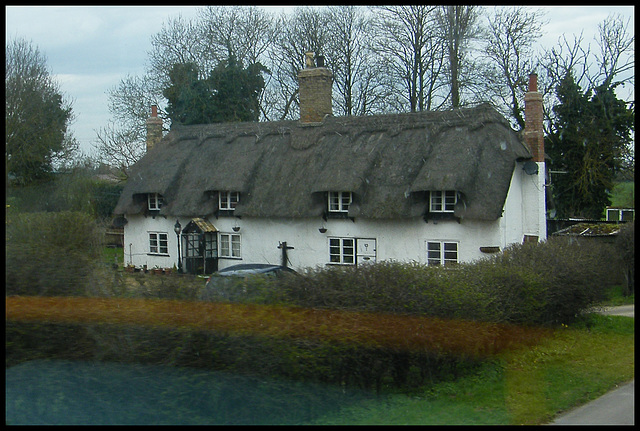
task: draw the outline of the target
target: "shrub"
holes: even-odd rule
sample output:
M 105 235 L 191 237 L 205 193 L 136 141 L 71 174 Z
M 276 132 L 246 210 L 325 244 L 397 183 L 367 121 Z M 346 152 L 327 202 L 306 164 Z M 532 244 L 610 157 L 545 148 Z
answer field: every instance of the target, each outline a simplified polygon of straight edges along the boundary
M 615 243 L 616 249 L 615 255 L 620 257 L 621 269 L 624 275 L 624 286 L 623 293 L 628 296 L 634 293 L 635 265 L 634 227 L 634 221 L 623 225 L 617 238 Z
M 493 263 L 504 267 L 509 271 L 524 270 L 541 278 L 537 290 L 538 312 L 521 323 L 534 324 L 556 324 L 572 322 L 582 312 L 602 301 L 611 279 L 611 249 L 609 245 L 597 242 L 581 242 L 568 238 L 554 237 L 543 243 L 516 245 L 510 247 L 502 254 L 493 259 Z
M 88 285 L 99 277 L 94 274 L 99 267 L 102 236 L 94 220 L 87 214 L 75 212 L 63 212 L 59 213 L 31 213 L 15 214 L 6 222 L 6 295 L 71 295 L 84 294 Z
M 264 303 L 280 303 L 310 308 L 328 308 L 340 310 L 417 314 L 437 317 L 532 325 L 550 325 L 571 322 L 583 311 L 595 305 L 604 298 L 604 292 L 611 279 L 611 245 L 597 243 L 580 243 L 564 238 L 552 238 L 542 243 L 511 246 L 498 256 L 451 268 L 429 267 L 416 263 L 383 262 L 355 267 L 337 267 L 309 269 L 299 276 L 270 281 L 268 288 L 260 285 L 260 298 L 255 297 L 243 299 Z

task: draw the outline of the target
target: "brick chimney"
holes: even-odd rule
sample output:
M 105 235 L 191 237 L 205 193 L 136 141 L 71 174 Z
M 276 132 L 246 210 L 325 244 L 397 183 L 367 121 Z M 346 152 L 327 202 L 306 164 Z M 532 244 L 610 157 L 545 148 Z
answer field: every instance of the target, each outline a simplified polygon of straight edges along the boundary
M 151 105 L 151 115 L 146 121 L 147 132 L 146 141 L 146 150 L 147 152 L 156 144 L 162 139 L 162 133 L 163 123 L 162 119 L 158 117 L 156 105 Z
M 529 147 L 533 156 L 532 160 L 536 162 L 544 162 L 544 142 L 543 119 L 543 103 L 542 94 L 538 92 L 537 85 L 537 75 L 532 73 L 529 77 L 528 91 L 525 95 L 525 121 L 524 136 L 525 142 Z
M 303 123 L 317 123 L 322 121 L 326 115 L 332 115 L 332 85 L 333 81 L 332 72 L 324 66 L 324 58 L 319 56 L 317 58 L 313 52 L 307 52 L 305 56 L 305 68 L 299 71 L 298 75 L 299 87 L 300 113 L 300 121 Z

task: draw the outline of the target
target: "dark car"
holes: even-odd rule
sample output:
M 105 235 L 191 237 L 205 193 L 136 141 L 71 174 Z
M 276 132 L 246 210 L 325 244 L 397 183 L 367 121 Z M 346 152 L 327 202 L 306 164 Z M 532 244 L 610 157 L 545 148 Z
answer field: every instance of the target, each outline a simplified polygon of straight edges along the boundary
M 291 268 L 279 265 L 265 264 L 238 264 L 223 269 L 215 273 L 220 276 L 243 276 L 251 274 L 265 274 L 278 275 L 282 273 L 295 273 L 295 271 Z
M 258 294 L 260 289 L 264 284 L 265 277 L 277 277 L 286 274 L 297 274 L 294 270 L 285 266 L 268 264 L 238 264 L 223 269 L 215 273 L 209 277 L 205 286 L 199 295 L 199 299 L 204 300 L 210 300 L 227 299 L 231 300 L 249 296 L 252 294 Z

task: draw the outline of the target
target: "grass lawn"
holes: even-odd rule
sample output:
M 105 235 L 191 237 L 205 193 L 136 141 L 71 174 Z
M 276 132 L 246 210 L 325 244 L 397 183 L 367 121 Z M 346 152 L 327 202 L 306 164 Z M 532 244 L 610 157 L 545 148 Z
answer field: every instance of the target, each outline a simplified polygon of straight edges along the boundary
M 503 351 L 463 377 L 404 394 L 387 392 L 377 397 L 373 394 L 363 396 L 344 394 L 340 387 L 327 387 L 320 398 L 317 388 L 312 390 L 283 382 L 269 382 L 267 377 L 251 381 L 236 381 L 230 386 L 215 373 L 196 371 L 147 368 L 113 368 L 108 377 L 91 362 L 77 385 L 68 383 L 80 368 L 70 365 L 35 361 L 36 371 L 50 365 L 68 367 L 60 373 L 43 373 L 54 380 L 44 382 L 31 368 L 11 367 L 6 370 L 14 385 L 11 400 L 12 424 L 34 419 L 32 405 L 38 406 L 39 418 L 44 423 L 59 423 L 71 420 L 69 406 L 76 406 L 74 419 L 92 423 L 221 424 L 225 423 L 300 424 L 390 425 L 397 424 L 442 425 L 471 425 L 545 424 L 561 413 L 598 397 L 618 385 L 634 378 L 634 318 L 591 314 L 575 325 L 559 327 L 532 347 Z M 133 371 L 142 388 L 157 382 L 161 374 L 169 379 L 158 388 L 130 396 L 118 386 L 122 382 L 131 382 L 129 376 Z M 77 392 L 91 381 L 94 389 Z M 194 398 L 204 400 L 199 404 L 193 405 Z M 37 382 L 43 383 L 39 392 L 35 388 Z M 320 409 L 315 407 L 326 400 L 327 404 Z M 235 402 L 227 403 L 231 393 Z M 84 414 L 89 411 L 93 414 L 89 418 Z M 95 409 L 87 409 L 87 402 Z
M 634 379 L 634 320 L 628 317 L 592 315 L 576 328 L 563 327 L 532 349 L 508 352 L 487 363 L 477 372 L 453 382 L 441 383 L 419 394 L 389 396 L 382 400 L 368 400 L 362 404 L 345 409 L 338 415 L 332 414 L 316 420 L 314 424 L 383 425 L 476 425 L 547 424 L 560 413 L 599 397 L 619 384 Z

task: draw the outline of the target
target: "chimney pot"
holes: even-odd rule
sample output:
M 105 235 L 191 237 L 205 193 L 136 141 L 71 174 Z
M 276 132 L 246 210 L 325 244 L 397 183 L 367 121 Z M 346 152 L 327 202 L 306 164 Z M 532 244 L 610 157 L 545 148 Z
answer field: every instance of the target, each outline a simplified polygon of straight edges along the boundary
M 305 68 L 311 68 L 315 67 L 315 64 L 314 59 L 315 53 L 313 52 L 306 52 L 305 55 Z
M 157 105 L 151 105 L 151 117 L 157 117 Z

